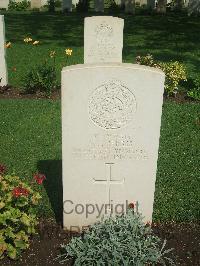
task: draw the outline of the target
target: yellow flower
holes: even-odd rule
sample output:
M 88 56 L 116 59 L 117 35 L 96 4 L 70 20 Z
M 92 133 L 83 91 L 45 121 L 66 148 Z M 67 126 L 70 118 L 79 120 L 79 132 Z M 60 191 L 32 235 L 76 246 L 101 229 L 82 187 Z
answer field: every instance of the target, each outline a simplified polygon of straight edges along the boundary
M 5 44 L 6 49 L 7 48 L 11 48 L 11 42 L 9 42 Z
M 33 45 L 38 45 L 39 43 L 39 41 L 35 41 L 34 40 Z
M 68 49 L 65 50 L 66 55 L 71 56 L 73 51 L 73 50 L 68 48 Z
M 52 58 L 56 55 L 56 51 L 50 51 L 50 57 Z
M 5 203 L 1 201 L 0 204 L 0 209 L 2 209 L 5 205 Z
M 25 44 L 26 43 L 32 42 L 32 38 L 28 37 L 27 36 L 24 40 Z

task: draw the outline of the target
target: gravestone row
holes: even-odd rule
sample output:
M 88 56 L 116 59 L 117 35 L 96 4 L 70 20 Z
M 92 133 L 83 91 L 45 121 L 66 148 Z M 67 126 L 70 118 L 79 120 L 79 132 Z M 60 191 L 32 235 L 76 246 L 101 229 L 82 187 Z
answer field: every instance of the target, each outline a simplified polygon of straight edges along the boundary
M 64 227 L 70 230 L 79 230 L 95 222 L 105 215 L 113 215 L 126 210 L 129 202 L 134 202 L 145 217 L 149 222 L 152 218 L 157 163 L 164 83 L 164 73 L 157 69 L 138 65 L 122 63 L 123 29 L 123 19 L 108 17 L 93 17 L 85 19 L 84 40 L 84 64 L 67 67 L 62 70 L 62 150 L 63 172 L 63 195 Z
M 121 2 L 117 0 L 116 0 L 116 4 L 120 6 L 122 4 L 126 5 L 125 6 L 125 12 L 130 13 L 134 13 L 135 0 L 126 0 Z M 62 9 L 65 10 L 72 11 L 72 5 L 76 5 L 79 1 L 80 0 L 62 0 Z M 47 5 L 48 1 L 46 0 L 31 0 L 31 8 L 34 9 L 40 9 L 42 6 Z M 94 0 L 94 8 L 96 12 L 104 12 L 104 0 Z M 0 3 L 0 8 L 3 8 L 8 9 L 8 7 L 10 0 L 1 0 Z M 17 2 L 21 2 L 23 0 L 14 0 Z M 155 0 L 151 0 L 154 1 L 154 7 L 155 5 Z M 143 0 L 141 0 L 141 4 L 143 4 L 142 1 Z M 146 4 L 148 4 L 147 1 Z

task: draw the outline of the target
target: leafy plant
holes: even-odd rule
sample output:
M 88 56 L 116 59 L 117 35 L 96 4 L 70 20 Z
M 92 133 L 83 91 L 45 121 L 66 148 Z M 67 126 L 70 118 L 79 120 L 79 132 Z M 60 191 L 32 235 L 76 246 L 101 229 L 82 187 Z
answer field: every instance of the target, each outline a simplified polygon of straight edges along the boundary
M 20 11 L 27 10 L 30 6 L 30 1 L 24 0 L 23 0 L 19 2 L 14 1 L 16 0 L 11 0 L 8 6 L 8 9 L 11 10 Z
M 56 0 L 54 1 L 55 3 L 55 7 L 60 8 L 62 7 L 62 1 L 60 0 Z
M 194 85 L 195 87 L 191 89 L 187 92 L 187 95 L 191 98 L 195 100 L 200 100 L 200 78 L 197 78 L 193 80 Z
M 165 63 L 161 62 L 156 62 L 153 57 L 153 56 L 149 54 L 145 56 L 137 56 L 136 59 L 136 63 L 143 65 L 146 65 L 151 67 L 155 67 L 161 69 L 165 74 L 165 90 L 168 95 L 177 93 L 177 92 L 179 89 L 179 85 L 181 81 L 187 81 L 186 70 L 184 66 L 184 65 L 177 61 Z
M 151 67 L 155 67 L 159 68 L 159 66 L 156 62 L 155 64 L 155 61 L 152 55 L 150 54 L 145 55 L 147 56 L 137 56 L 136 59 L 136 63 L 142 65 L 150 66 Z
M 74 265 L 111 265 L 115 266 L 120 265 L 156 265 L 157 262 L 164 266 L 166 261 L 171 264 L 174 264 L 171 259 L 166 257 L 166 254 L 171 250 L 164 250 L 166 240 L 163 244 L 161 248 L 160 247 L 161 240 L 156 236 L 153 235 L 151 228 L 143 223 L 141 215 L 133 212 L 133 209 L 129 209 L 126 214 L 119 216 L 106 218 L 101 222 L 92 225 L 82 236 L 73 238 L 68 245 L 62 245 L 63 250 L 63 254 L 59 256 L 60 263 L 64 263 L 68 260 L 72 258 L 74 259 Z
M 175 94 L 179 89 L 178 85 L 179 85 L 181 81 L 185 81 L 187 80 L 185 67 L 180 63 L 178 61 L 174 61 L 176 62 L 162 63 L 160 65 L 161 68 L 165 74 L 165 89 L 168 95 L 173 94 Z
M 6 255 L 12 259 L 17 259 L 20 255 L 22 251 L 29 247 L 29 239 L 31 235 L 35 233 L 35 228 L 38 223 L 37 218 L 37 213 L 36 208 L 41 198 L 40 194 L 37 192 L 29 185 L 17 176 L 5 174 L 5 167 L 1 165 L 0 170 L 0 235 L 0 258 L 2 258 Z
M 34 68 L 33 68 L 28 72 L 24 78 L 24 90 L 28 93 L 34 93 L 38 91 L 43 92 L 47 95 L 50 95 L 52 91 L 57 85 L 56 75 L 55 64 L 51 65 L 46 62 L 44 64 L 38 65 Z

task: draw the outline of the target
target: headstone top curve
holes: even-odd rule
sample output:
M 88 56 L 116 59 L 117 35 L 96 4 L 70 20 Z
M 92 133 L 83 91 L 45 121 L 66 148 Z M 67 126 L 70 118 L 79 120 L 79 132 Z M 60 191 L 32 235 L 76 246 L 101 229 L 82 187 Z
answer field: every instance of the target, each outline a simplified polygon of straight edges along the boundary
M 97 68 L 102 68 L 121 67 L 130 69 L 131 68 L 137 70 L 142 70 L 157 73 L 163 75 L 165 75 L 163 71 L 160 69 L 147 66 L 143 65 L 127 63 L 100 63 L 96 64 L 97 63 L 93 64 L 80 64 L 72 65 L 65 67 L 62 69 L 62 73 L 69 71 L 73 71 L 74 70 L 92 68 L 92 69 Z

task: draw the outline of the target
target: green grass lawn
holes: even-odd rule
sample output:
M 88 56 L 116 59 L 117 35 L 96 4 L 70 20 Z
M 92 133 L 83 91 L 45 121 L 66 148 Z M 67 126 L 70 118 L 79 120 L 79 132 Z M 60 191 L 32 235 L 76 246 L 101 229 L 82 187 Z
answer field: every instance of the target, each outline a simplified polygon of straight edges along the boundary
M 39 170 L 47 175 L 47 180 L 41 189 L 44 197 L 41 207 L 41 213 L 50 216 L 55 212 L 57 218 L 61 217 L 62 200 L 61 159 L 61 122 L 60 101 L 40 100 L 0 100 L 0 114 L 1 144 L 0 161 L 6 164 L 11 170 L 23 177 L 31 179 L 33 173 Z M 163 109 L 159 156 L 154 209 L 154 220 L 174 220 L 178 221 L 197 220 L 200 218 L 200 174 L 199 170 L 200 160 L 200 124 L 198 124 L 196 119 L 200 117 L 200 107 L 198 103 L 186 104 L 177 104 L 170 102 L 165 102 Z
M 6 39 L 12 42 L 12 48 L 7 49 L 7 59 L 9 74 L 9 83 L 16 87 L 22 85 L 22 78 L 27 71 L 32 67 L 48 58 L 50 50 L 55 50 L 57 54 L 56 61 L 58 77 L 60 81 L 60 72 L 63 66 L 71 64 L 83 63 L 83 56 L 84 14 L 73 13 L 65 15 L 61 13 L 52 14 L 44 13 L 5 13 L 6 35 Z M 127 16 L 120 14 L 119 16 L 125 19 L 124 38 L 123 61 L 133 63 L 137 55 L 145 55 L 148 53 L 154 54 L 155 59 L 162 61 L 178 60 L 186 65 L 189 76 L 194 77 L 198 75 L 200 67 L 200 36 L 199 32 L 200 26 L 200 18 L 190 17 L 182 14 L 166 16 Z M 30 45 L 24 45 L 23 38 L 30 36 L 35 40 L 39 40 L 40 44 L 37 48 Z M 69 47 L 73 49 L 73 56 L 67 58 L 65 54 L 65 49 Z M 16 68 L 16 72 L 12 70 Z M 91 13 L 88 15 L 95 15 Z
M 40 189 L 43 195 L 43 199 L 40 209 L 41 214 L 48 216 L 55 215 L 59 221 L 62 210 L 61 149 L 61 120 L 60 101 L 42 100 L 0 100 L 0 162 L 6 164 L 11 171 L 25 178 L 31 179 L 34 172 L 39 171 L 47 175 L 47 180 Z M 200 117 L 200 103 L 193 103 L 177 104 L 173 102 L 165 102 L 163 109 L 159 156 L 154 209 L 154 221 L 172 221 L 187 221 L 200 219 L 200 174 L 199 170 L 200 162 L 200 125 L 197 121 Z M 22 78 L 29 69 L 47 58 L 51 50 L 55 50 L 57 54 L 56 61 L 58 79 L 60 79 L 60 71 L 62 67 L 71 64 L 83 63 L 83 27 L 84 15 L 76 14 L 63 15 L 58 13 L 54 15 L 43 13 L 20 13 L 12 14 L 7 12 L 5 16 L 6 28 L 6 39 L 12 42 L 12 48 L 7 49 L 7 60 L 9 76 L 9 83 L 18 87 L 22 85 Z M 180 15 L 178 16 L 135 16 L 125 16 L 123 62 L 134 62 L 136 55 L 143 55 L 150 53 L 154 55 L 156 59 L 164 61 L 179 60 L 185 64 L 190 76 L 195 76 L 199 75 L 200 57 L 200 37 L 199 33 L 200 19 Z M 37 47 L 24 44 L 23 38 L 30 35 L 34 40 L 38 40 L 42 43 Z M 64 49 L 71 47 L 74 54 L 70 57 L 66 57 Z

